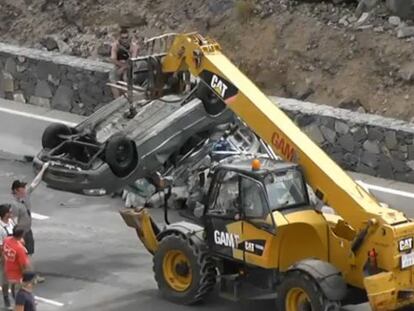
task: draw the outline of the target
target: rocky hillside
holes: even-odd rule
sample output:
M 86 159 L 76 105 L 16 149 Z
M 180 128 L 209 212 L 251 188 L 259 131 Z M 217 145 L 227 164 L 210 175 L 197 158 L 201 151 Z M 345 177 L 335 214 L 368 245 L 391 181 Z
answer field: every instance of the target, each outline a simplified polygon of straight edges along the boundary
M 362 0 L 358 3 L 339 0 L 332 2 L 307 2 L 292 0 L 184 0 L 177 1 L 140 0 L 2 0 L 0 4 L 0 40 L 17 44 L 52 50 L 84 57 L 107 58 L 112 37 L 119 24 L 129 26 L 141 38 L 172 31 L 198 31 L 212 36 L 220 42 L 226 54 L 252 79 L 267 93 L 298 98 L 309 101 L 379 114 L 414 121 L 414 57 L 413 51 L 414 29 L 412 21 L 392 15 L 383 2 L 375 0 Z M 397 0 L 387 0 L 388 8 L 398 4 Z

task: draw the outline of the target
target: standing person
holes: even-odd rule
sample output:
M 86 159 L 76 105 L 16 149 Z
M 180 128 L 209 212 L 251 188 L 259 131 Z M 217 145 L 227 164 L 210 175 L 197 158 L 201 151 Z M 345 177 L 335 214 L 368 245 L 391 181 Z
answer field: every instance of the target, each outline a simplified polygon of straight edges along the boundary
M 33 289 L 35 281 L 36 275 L 34 272 L 28 271 L 23 273 L 22 282 L 22 286 L 19 290 L 16 295 L 15 303 L 15 307 L 14 311 L 36 311 L 36 307 L 35 298 L 33 294 Z
M 128 65 L 128 59 L 137 57 L 138 53 L 138 45 L 136 41 L 130 38 L 128 29 L 124 28 L 121 28 L 118 38 L 112 43 L 111 52 L 111 60 L 114 65 L 114 69 L 110 73 L 109 78 L 110 82 L 115 83 L 118 81 L 122 80 L 126 81 L 126 76 Z M 119 90 L 113 86 L 112 88 L 113 97 L 116 98 L 120 96 Z
M 33 289 L 35 281 L 36 275 L 33 271 L 27 271 L 23 273 L 22 286 L 19 290 L 16 295 L 16 306 L 14 311 L 36 311 L 36 305 L 35 298 L 33 294 Z
M 24 272 L 31 270 L 30 259 L 24 246 L 23 235 L 24 237 L 24 229 L 16 225 L 13 229 L 13 233 L 11 237 L 6 237 L 3 244 L 3 254 L 4 258 L 5 274 L 11 286 L 12 295 L 15 299 L 16 296 L 16 289 L 18 290 L 21 285 Z
M 16 201 L 12 209 L 13 216 L 15 219 L 15 224 L 24 230 L 24 240 L 25 246 L 29 255 L 32 256 L 35 250 L 35 244 L 32 229 L 31 202 L 30 198 L 33 191 L 40 183 L 42 179 L 44 173 L 50 164 L 47 161 L 42 167 L 40 171 L 29 186 L 27 188 L 27 183 L 22 181 L 18 180 L 13 181 L 11 188 L 14 197 Z M 45 280 L 43 277 L 37 276 L 37 282 L 42 282 Z
M 15 224 L 12 218 L 11 209 L 11 204 L 2 204 L 0 207 L 0 254 L 1 256 L 0 261 L 1 263 L 0 272 L 2 284 L 2 290 L 4 303 L 6 310 L 12 310 L 9 297 L 9 283 L 7 278 L 5 274 L 5 264 L 3 254 L 3 244 L 6 237 L 13 235 L 13 229 Z

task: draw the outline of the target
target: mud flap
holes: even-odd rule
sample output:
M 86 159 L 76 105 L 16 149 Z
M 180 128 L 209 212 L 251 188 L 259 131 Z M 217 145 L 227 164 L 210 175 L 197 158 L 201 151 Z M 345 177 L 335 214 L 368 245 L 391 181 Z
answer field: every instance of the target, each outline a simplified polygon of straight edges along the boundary
M 160 232 L 160 230 L 156 224 L 151 217 L 147 209 L 146 208 L 136 209 L 127 208 L 119 210 L 119 212 L 127 226 L 131 227 L 135 229 L 139 238 L 147 250 L 153 255 L 158 250 L 159 246 L 157 237 Z

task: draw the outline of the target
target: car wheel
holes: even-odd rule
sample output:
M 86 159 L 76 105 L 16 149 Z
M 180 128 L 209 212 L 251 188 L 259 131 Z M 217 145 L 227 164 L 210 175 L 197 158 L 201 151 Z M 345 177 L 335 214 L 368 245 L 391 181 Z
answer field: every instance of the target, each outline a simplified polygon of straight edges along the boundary
M 65 125 L 60 123 L 52 123 L 47 127 L 43 133 L 42 138 L 42 144 L 43 148 L 50 149 L 54 148 L 64 141 L 65 140 L 59 136 L 66 135 L 71 135 L 72 133 L 72 129 Z
M 197 87 L 196 95 L 203 103 L 205 109 L 208 114 L 214 116 L 218 115 L 227 108 L 224 102 L 206 85 L 202 82 L 200 82 Z
M 130 174 L 136 167 L 138 163 L 138 156 L 135 144 L 134 142 L 125 136 L 120 134 L 115 134 L 108 139 L 105 151 L 105 157 L 106 161 L 115 175 L 119 177 L 124 177 Z

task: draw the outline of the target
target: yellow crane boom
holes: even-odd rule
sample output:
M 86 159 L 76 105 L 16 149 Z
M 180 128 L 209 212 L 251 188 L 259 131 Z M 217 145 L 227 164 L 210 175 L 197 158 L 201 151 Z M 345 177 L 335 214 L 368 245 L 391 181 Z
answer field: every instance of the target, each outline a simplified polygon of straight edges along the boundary
M 163 62 L 163 72 L 174 72 L 187 70 L 207 83 L 225 102 L 229 108 L 233 111 L 259 136 L 273 148 L 274 152 L 284 159 L 300 164 L 304 171 L 307 182 L 313 189 L 320 199 L 330 206 L 354 228 L 363 228 L 369 220 L 376 219 L 379 223 L 388 224 L 402 223 L 407 221 L 403 213 L 383 207 L 368 193 L 351 178 L 308 137 L 300 130 L 286 114 L 282 111 L 262 92 L 222 53 L 219 45 L 211 39 L 207 39 L 198 34 L 177 35 Z

